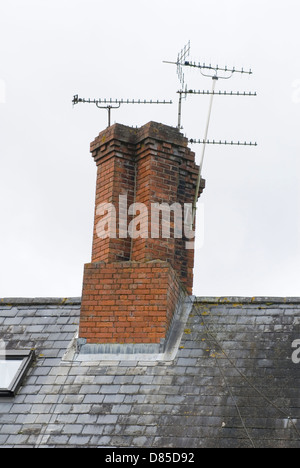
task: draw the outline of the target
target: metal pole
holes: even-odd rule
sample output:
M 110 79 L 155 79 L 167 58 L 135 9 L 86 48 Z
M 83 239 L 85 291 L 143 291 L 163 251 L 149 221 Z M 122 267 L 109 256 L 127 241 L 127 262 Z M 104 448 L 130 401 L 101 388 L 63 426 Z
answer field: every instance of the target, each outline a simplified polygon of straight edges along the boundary
M 107 107 L 108 113 L 108 127 L 112 126 L 111 125 L 111 106 L 109 106 Z
M 193 205 L 192 222 L 192 229 L 194 225 L 197 207 L 198 196 L 201 182 L 201 178 L 204 159 L 209 128 L 210 122 L 213 103 L 214 93 L 216 85 L 218 78 L 219 77 L 215 76 L 211 79 L 213 79 L 212 92 L 210 100 L 209 110 L 206 128 L 205 133 L 204 142 L 201 159 L 200 163 L 197 183 L 195 196 Z
M 179 95 L 179 99 L 178 116 L 178 128 L 180 131 L 181 127 L 181 120 L 182 104 L 182 93 L 180 90 Z

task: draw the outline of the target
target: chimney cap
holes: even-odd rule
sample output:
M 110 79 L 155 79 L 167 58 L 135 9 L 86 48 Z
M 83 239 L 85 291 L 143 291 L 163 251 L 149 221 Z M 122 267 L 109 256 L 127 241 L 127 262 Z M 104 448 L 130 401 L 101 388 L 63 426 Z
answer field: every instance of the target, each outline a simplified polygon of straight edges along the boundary
M 117 123 L 101 132 L 91 144 L 91 153 L 103 145 L 114 139 L 126 143 L 136 144 L 148 137 L 168 143 L 177 144 L 180 146 L 187 147 L 188 143 L 188 139 L 181 133 L 178 128 L 159 123 L 151 121 L 139 128 L 136 128 Z

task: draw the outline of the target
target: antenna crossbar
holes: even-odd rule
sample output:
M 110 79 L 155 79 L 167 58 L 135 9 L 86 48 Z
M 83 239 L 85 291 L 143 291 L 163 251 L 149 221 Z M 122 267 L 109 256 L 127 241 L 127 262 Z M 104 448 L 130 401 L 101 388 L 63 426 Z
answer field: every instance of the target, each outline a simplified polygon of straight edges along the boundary
M 96 99 L 89 99 L 81 98 L 77 95 L 75 95 L 72 101 L 73 105 L 80 103 L 84 103 L 95 104 L 98 108 L 103 109 L 107 109 L 108 113 L 108 128 L 111 124 L 111 109 L 118 109 L 123 104 L 172 104 L 172 101 L 162 100 L 130 99 L 108 99 L 104 98 Z
M 182 94 L 186 95 L 190 94 L 197 95 L 207 95 L 228 96 L 249 96 L 254 97 L 252 96 L 257 96 L 257 92 L 243 92 L 239 91 L 235 92 L 231 91 L 232 92 L 224 91 L 212 91 L 214 92 L 207 90 L 208 91 L 202 90 L 180 90 L 176 92 L 178 93 L 176 94 Z
M 251 69 L 249 70 L 244 70 L 244 68 L 238 69 L 234 68 L 236 67 L 230 68 L 226 66 L 224 67 L 220 67 L 217 65 L 215 66 L 210 64 L 208 65 L 204 63 L 203 64 L 189 61 L 185 61 L 185 62 L 181 64 L 181 66 L 185 66 L 202 69 L 210 70 L 218 72 L 219 71 L 233 74 L 236 73 L 247 74 L 252 75 L 253 73 Z
M 244 142 L 238 141 L 238 142 L 223 140 L 225 141 L 219 140 L 214 140 L 194 139 L 190 139 L 189 141 L 191 144 L 218 145 L 238 146 L 258 146 L 257 142 Z
M 104 104 L 108 104 L 106 105 L 115 104 L 168 104 L 172 104 L 172 101 L 160 100 L 147 100 L 137 99 L 139 100 L 133 99 L 119 99 L 121 100 L 115 99 L 93 99 L 95 100 L 80 98 L 78 96 L 74 96 L 72 103 L 75 105 L 79 103 L 83 103 Z

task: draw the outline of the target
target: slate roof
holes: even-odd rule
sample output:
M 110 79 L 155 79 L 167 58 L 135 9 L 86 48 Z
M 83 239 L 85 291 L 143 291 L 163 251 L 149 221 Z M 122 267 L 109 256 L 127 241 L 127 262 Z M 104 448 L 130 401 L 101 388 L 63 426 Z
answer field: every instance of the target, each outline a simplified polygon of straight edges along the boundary
M 10 349 L 36 348 L 37 359 L 16 397 L 12 399 L 0 399 L 0 447 L 174 447 L 178 448 L 209 447 L 300 447 L 300 419 L 299 366 L 292 363 L 292 342 L 300 337 L 300 299 L 244 298 L 197 298 L 185 326 L 176 358 L 171 361 L 121 361 L 77 361 L 71 357 L 73 340 L 78 330 L 80 307 L 80 299 L 44 299 L 38 300 L 6 299 L 0 300 L 0 337 Z

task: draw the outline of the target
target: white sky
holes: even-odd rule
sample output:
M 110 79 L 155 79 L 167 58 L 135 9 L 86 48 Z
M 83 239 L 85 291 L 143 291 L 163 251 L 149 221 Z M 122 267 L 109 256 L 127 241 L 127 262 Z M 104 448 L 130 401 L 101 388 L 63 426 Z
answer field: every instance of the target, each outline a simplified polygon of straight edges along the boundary
M 238 77 L 217 85 L 220 90 L 258 91 L 258 98 L 216 98 L 209 137 L 217 139 L 258 141 L 259 148 L 208 147 L 203 174 L 208 184 L 200 202 L 204 204 L 204 242 L 196 257 L 195 294 L 204 296 L 257 295 L 300 296 L 299 202 L 300 162 L 299 158 L 300 72 L 299 0 L 150 0 L 0 0 L 0 297 L 80 296 L 84 263 L 90 262 L 91 252 L 96 168 L 89 152 L 89 144 L 107 124 L 107 113 L 89 105 L 79 105 L 72 110 L 73 93 L 85 97 L 174 99 L 174 106 L 124 106 L 112 115 L 113 120 L 128 125 L 142 125 L 152 120 L 176 126 L 178 84 L 175 67 L 163 64 L 162 60 L 176 60 L 178 51 L 191 39 L 191 59 L 254 69 L 253 77 Z M 189 97 L 183 108 L 184 131 L 189 138 L 203 138 L 208 101 L 204 96 Z M 200 76 L 199 72 L 186 70 L 186 80 L 190 88 L 209 89 L 211 81 Z M 195 146 L 198 161 L 201 148 Z

